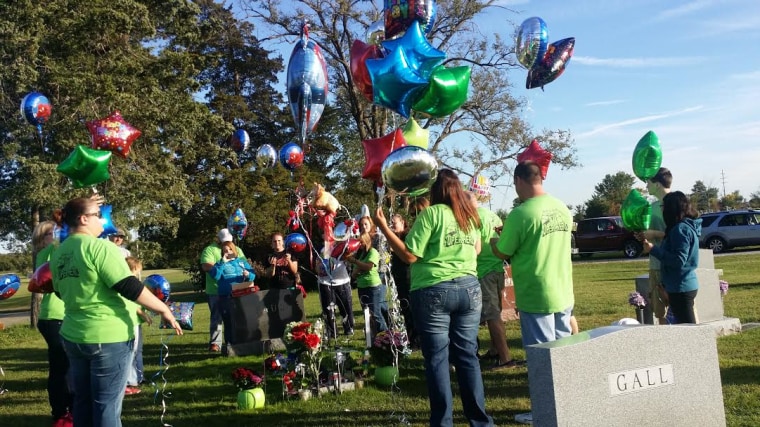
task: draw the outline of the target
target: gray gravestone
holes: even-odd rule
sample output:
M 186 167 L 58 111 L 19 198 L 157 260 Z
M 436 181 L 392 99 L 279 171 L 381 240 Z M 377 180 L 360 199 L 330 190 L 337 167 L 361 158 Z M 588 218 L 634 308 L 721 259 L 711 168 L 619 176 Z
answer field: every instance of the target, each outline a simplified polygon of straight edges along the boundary
M 711 327 L 696 325 L 666 327 L 644 326 L 613 326 L 596 329 L 549 343 L 527 346 L 529 386 L 534 426 L 646 426 L 665 425 L 670 427 L 725 426 L 725 416 L 715 335 Z

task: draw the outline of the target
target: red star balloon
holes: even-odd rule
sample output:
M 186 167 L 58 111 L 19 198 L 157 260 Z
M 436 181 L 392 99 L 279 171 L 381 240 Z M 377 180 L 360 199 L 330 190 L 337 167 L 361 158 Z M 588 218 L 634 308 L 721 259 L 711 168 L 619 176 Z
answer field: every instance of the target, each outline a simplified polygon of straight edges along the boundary
M 132 143 L 141 135 L 141 131 L 131 125 L 123 119 L 119 111 L 115 111 L 106 118 L 90 121 L 86 123 L 88 129 L 91 135 L 92 148 L 102 150 L 108 150 L 125 159 L 130 151 Z
M 110 178 L 108 167 L 112 153 L 89 148 L 79 144 L 66 159 L 57 166 L 56 170 L 69 178 L 75 188 L 81 188 L 94 185 L 107 180 Z
M 355 40 L 350 51 L 350 69 L 354 84 L 357 90 L 369 101 L 373 102 L 373 92 L 372 81 L 365 63 L 366 59 L 377 59 L 382 57 L 382 51 L 379 46 L 367 44 L 359 40 Z
M 362 142 L 365 154 L 365 165 L 362 174 L 362 178 L 372 180 L 380 185 L 382 184 L 382 164 L 389 154 L 396 149 L 407 146 L 402 130 L 400 128 L 392 132 L 379 138 L 364 140 Z
M 537 139 L 534 139 L 526 150 L 525 150 L 517 156 L 518 163 L 529 161 L 535 162 L 540 167 L 542 179 L 546 179 L 549 165 L 553 155 L 539 146 Z

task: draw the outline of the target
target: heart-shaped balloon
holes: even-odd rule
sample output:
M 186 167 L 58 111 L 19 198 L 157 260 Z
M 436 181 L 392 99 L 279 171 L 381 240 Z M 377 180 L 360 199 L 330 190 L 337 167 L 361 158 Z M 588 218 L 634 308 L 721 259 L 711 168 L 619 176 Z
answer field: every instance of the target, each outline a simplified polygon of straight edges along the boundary
M 362 141 L 365 155 L 365 165 L 362 174 L 362 178 L 371 180 L 380 185 L 382 184 L 382 175 L 381 171 L 383 162 L 390 153 L 394 150 L 407 145 L 402 133 L 401 129 L 396 129 L 395 131 L 379 138 L 369 139 Z
M 526 149 L 517 156 L 518 163 L 529 161 L 536 163 L 539 167 L 541 171 L 542 179 L 546 179 L 547 173 L 552 158 L 552 154 L 541 147 L 535 138 Z
M 396 150 L 389 154 L 382 165 L 382 178 L 385 186 L 396 191 L 401 195 L 407 195 L 413 197 L 426 193 L 437 177 L 438 163 L 434 156 L 427 150 L 414 146 L 407 146 Z
M 634 150 L 632 158 L 632 165 L 634 173 L 638 178 L 645 182 L 654 177 L 660 169 L 662 160 L 662 152 L 658 137 L 654 132 L 650 130 L 639 140 Z
M 69 178 L 75 188 L 81 188 L 94 185 L 109 179 L 110 175 L 108 168 L 109 163 L 112 153 L 109 151 L 96 150 L 80 145 L 78 145 L 67 158 L 58 165 L 56 170 Z
M 141 136 L 141 131 L 134 127 L 124 120 L 119 111 L 115 111 L 105 118 L 87 122 L 86 125 L 91 135 L 91 148 L 110 151 L 125 159 L 129 153 L 134 140 Z

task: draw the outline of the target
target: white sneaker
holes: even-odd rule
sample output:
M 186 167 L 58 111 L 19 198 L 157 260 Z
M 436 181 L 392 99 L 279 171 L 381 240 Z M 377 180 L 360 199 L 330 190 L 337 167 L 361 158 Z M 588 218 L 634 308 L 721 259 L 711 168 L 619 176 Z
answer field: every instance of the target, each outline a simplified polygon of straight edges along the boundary
M 515 415 L 515 421 L 522 424 L 530 424 L 532 425 L 533 420 L 532 413 L 530 412 L 528 413 L 523 413 Z

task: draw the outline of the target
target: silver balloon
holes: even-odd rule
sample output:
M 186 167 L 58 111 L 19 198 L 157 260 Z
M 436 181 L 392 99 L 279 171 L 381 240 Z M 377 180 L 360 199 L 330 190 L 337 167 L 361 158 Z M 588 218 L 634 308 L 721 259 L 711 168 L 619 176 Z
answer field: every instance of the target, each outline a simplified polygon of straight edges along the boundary
M 286 83 L 288 98 L 296 129 L 299 135 L 302 146 L 305 142 L 307 134 L 314 130 L 323 112 L 328 94 L 328 85 L 326 65 L 320 46 L 315 42 L 309 39 L 308 30 L 308 25 L 304 24 L 300 40 L 296 43 L 289 59 Z
M 518 61 L 529 70 L 538 60 L 543 58 L 548 46 L 548 31 L 546 23 L 540 17 L 532 17 L 523 21 L 516 34 L 515 48 Z
M 259 168 L 270 168 L 274 167 L 277 163 L 277 153 L 274 147 L 268 144 L 264 144 L 258 148 L 256 152 L 256 163 Z
M 423 148 L 415 146 L 405 146 L 390 153 L 382 164 L 381 172 L 384 185 L 402 195 L 418 196 L 427 192 L 437 176 L 438 168 L 438 162 L 432 154 Z
M 351 227 L 344 222 L 340 222 L 340 223 L 336 225 L 333 231 L 333 237 L 335 241 L 343 241 L 348 239 L 351 233 Z
M 368 27 L 365 40 L 367 44 L 380 46 L 385 39 L 385 27 L 384 18 L 374 22 Z

